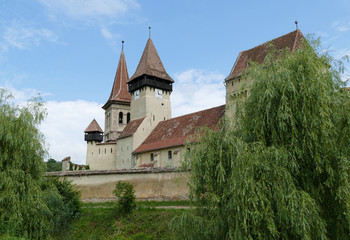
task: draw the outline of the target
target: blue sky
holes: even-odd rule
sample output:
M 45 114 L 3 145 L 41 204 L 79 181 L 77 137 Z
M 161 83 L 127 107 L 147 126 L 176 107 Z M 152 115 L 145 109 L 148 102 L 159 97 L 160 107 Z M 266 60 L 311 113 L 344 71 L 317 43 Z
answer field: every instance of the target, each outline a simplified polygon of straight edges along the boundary
M 89 123 L 95 117 L 103 128 L 103 112 L 101 108 L 109 96 L 121 48 L 121 40 L 125 41 L 124 49 L 130 77 L 134 73 L 148 37 L 148 26 L 152 27 L 151 36 L 166 69 L 176 82 L 172 96 L 173 117 L 218 105 L 224 104 L 225 89 L 222 83 L 230 71 L 239 52 L 295 30 L 294 20 L 298 20 L 300 29 L 305 34 L 312 33 L 321 38 L 324 47 L 336 58 L 350 54 L 350 2 L 346 0 L 326 1 L 322 0 L 316 1 L 210 1 L 180 0 L 174 1 L 99 0 L 0 0 L 0 85 L 12 91 L 18 102 L 25 101 L 29 97 L 40 93 L 46 102 L 48 116 L 41 128 L 47 139 L 50 156 L 58 160 L 72 155 L 72 162 L 84 163 L 86 148 L 82 133 Z M 350 74 L 348 69 L 343 78 L 346 79 Z

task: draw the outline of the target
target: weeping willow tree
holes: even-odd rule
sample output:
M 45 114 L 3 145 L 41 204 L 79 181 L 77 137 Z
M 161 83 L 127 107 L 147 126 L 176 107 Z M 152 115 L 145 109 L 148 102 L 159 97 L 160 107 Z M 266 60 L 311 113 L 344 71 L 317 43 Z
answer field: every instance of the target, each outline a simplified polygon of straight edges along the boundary
M 19 236 L 23 236 L 32 239 L 45 239 L 51 226 L 49 220 L 51 213 L 45 201 L 41 187 L 44 180 L 43 175 L 45 168 L 43 161 L 45 151 L 43 147 L 43 137 L 38 129 L 38 125 L 42 120 L 44 116 L 41 102 L 37 100 L 31 101 L 25 106 L 20 107 L 13 104 L 13 99 L 4 89 L 0 89 L 0 234 L 5 231 L 12 235 Z
M 319 42 L 305 40 L 301 48 L 292 52 L 271 50 L 261 65 L 252 63 L 243 76 L 254 81 L 248 98 L 243 101 L 236 100 L 236 111 L 234 120 L 225 118 L 222 131 L 218 132 L 203 129 L 201 142 L 194 148 L 186 159 L 186 163 L 191 166 L 190 185 L 191 198 L 197 206 L 196 214 L 186 214 L 172 221 L 171 226 L 183 239 L 350 239 L 350 94 L 344 89 L 340 78 L 341 64 L 332 60 L 328 54 L 319 54 Z

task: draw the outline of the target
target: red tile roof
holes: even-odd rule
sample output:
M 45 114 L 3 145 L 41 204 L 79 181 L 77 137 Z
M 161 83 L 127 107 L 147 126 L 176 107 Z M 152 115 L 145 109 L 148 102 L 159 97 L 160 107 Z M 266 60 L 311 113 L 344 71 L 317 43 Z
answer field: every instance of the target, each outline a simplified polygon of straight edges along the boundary
M 130 121 L 124 129 L 122 133 L 120 134 L 119 138 L 122 138 L 130 136 L 136 132 L 139 126 L 142 122 L 144 119 L 145 118 L 142 118 L 138 119 Z
M 167 74 L 153 43 L 150 37 L 147 42 L 141 58 L 139 63 L 135 72 L 128 82 L 130 82 L 136 78 L 143 75 L 155 76 L 155 77 L 167 80 L 173 83 L 175 81 Z
M 84 132 L 86 133 L 91 132 L 98 132 L 103 133 L 103 131 L 95 119 L 93 119 L 91 123 L 89 125 Z
M 104 108 L 111 101 L 115 101 L 131 103 L 131 96 L 128 91 L 127 82 L 129 78 L 125 57 L 124 52 L 122 49 L 121 53 L 113 85 L 111 93 L 109 98 L 107 102 L 103 107 Z
M 147 138 L 133 153 L 140 153 L 158 149 L 166 148 L 168 147 L 184 145 L 191 135 L 195 133 L 196 129 L 203 127 L 208 127 L 212 129 L 216 128 L 218 123 L 223 116 L 225 111 L 225 105 L 185 115 L 175 118 L 160 122 Z
M 275 49 L 280 50 L 288 48 L 292 51 L 301 46 L 301 39 L 304 38 L 303 35 L 299 29 L 265 43 L 248 50 L 239 53 L 239 55 L 230 73 L 226 78 L 225 81 L 230 80 L 239 76 L 243 73 L 246 68 L 249 61 L 250 60 L 257 63 L 262 63 L 264 60 L 268 52 L 269 46 L 271 43 Z

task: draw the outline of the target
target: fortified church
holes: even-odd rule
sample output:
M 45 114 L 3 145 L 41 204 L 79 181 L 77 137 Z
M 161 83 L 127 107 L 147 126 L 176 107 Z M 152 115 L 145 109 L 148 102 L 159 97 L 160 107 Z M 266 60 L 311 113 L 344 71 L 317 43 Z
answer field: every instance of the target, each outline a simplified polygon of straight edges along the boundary
M 249 60 L 259 63 L 263 62 L 271 43 L 277 50 L 288 48 L 292 51 L 300 46 L 303 36 L 301 32 L 297 30 L 245 51 L 240 52 L 229 75 L 225 78 L 226 94 L 226 105 L 216 107 L 178 117 L 172 119 L 170 96 L 172 92 L 174 80 L 168 75 L 150 37 L 147 42 L 135 73 L 129 78 L 124 52 L 122 49 L 110 96 L 103 107 L 105 111 L 105 127 L 104 132 L 94 119 L 85 130 L 85 139 L 87 143 L 86 164 L 90 166 L 90 170 L 103 170 L 154 167 L 176 167 L 180 165 L 184 153 L 191 150 L 184 146 L 196 129 L 206 126 L 214 130 L 225 114 L 232 117 L 232 111 L 230 102 L 240 95 L 248 96 L 250 83 L 244 76 L 244 72 Z

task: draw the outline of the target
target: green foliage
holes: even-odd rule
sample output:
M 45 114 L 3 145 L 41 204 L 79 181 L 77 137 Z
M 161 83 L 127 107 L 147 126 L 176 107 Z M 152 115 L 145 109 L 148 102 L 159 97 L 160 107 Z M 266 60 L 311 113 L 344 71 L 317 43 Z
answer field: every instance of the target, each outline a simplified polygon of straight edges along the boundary
M 115 190 L 113 192 L 117 198 L 118 200 L 118 207 L 119 211 L 125 214 L 132 212 L 132 210 L 136 208 L 135 196 L 134 193 L 134 187 L 131 183 L 123 181 L 118 181 L 116 184 Z
M 327 54 L 317 55 L 319 42 L 303 42 L 303 47 L 292 53 L 288 51 L 278 52 L 272 50 L 261 65 L 252 63 L 245 76 L 254 81 L 249 98 L 244 101 L 236 101 L 235 123 L 226 124 L 221 132 L 203 130 L 201 143 L 192 150 L 187 162 L 191 169 L 190 183 L 191 199 L 196 201 L 198 208 L 196 215 L 188 214 L 174 220 L 171 226 L 184 239 L 348 239 L 350 232 L 350 186 L 349 182 L 350 164 L 350 96 L 340 81 L 339 69 L 342 65 L 332 60 Z
M 45 112 L 42 109 L 42 103 L 40 99 L 35 99 L 24 106 L 15 106 L 11 96 L 4 89 L 0 89 L 0 180 L 0 236 L 6 239 L 16 239 L 13 237 L 23 237 L 27 239 L 47 239 L 49 234 L 66 226 L 78 213 L 80 209 L 79 193 L 73 189 L 72 185 L 65 180 L 61 181 L 52 178 L 50 179 L 44 177 L 44 173 L 46 169 L 43 159 L 45 154 L 43 136 L 38 130 L 38 126 L 45 116 Z
M 47 168 L 47 172 L 63 171 L 62 170 L 62 163 L 60 162 L 55 161 L 55 160 L 51 158 L 46 162 Z
M 47 177 L 47 180 L 43 186 L 44 196 L 47 205 L 51 212 L 51 219 L 53 226 L 50 232 L 51 234 L 55 234 L 63 231 L 73 220 L 77 218 L 81 210 L 80 192 L 74 188 L 70 181 L 66 180 L 65 178 L 61 179 L 57 177 Z
M 0 222 L 5 223 L 0 231 L 4 232 L 7 231 L 14 235 L 36 239 L 45 237 L 50 227 L 50 222 L 49 220 L 50 212 L 44 201 L 41 188 L 45 166 L 43 162 L 45 151 L 43 147 L 43 137 L 37 127 L 43 119 L 45 114 L 42 110 L 42 103 L 40 99 L 35 99 L 24 106 L 15 106 L 12 101 L 12 97 L 3 89 L 0 89 L 0 177 Z
M 148 239 L 157 240 L 172 240 L 179 239 L 168 227 L 169 222 L 176 216 L 180 216 L 183 212 L 187 212 L 190 210 L 178 209 L 164 209 L 148 208 L 144 207 L 135 209 L 134 211 L 127 215 L 116 215 L 112 205 L 108 208 L 100 203 L 90 203 L 88 204 L 84 204 L 79 218 L 72 222 L 65 231 L 54 236 L 54 239 L 80 240 L 95 240 L 99 239 L 104 240 L 110 239 L 127 240 L 131 240 L 140 239 L 144 240 Z
M 74 164 L 70 162 L 69 170 L 71 171 L 80 170 L 88 170 L 90 169 L 89 165 L 82 165 Z

